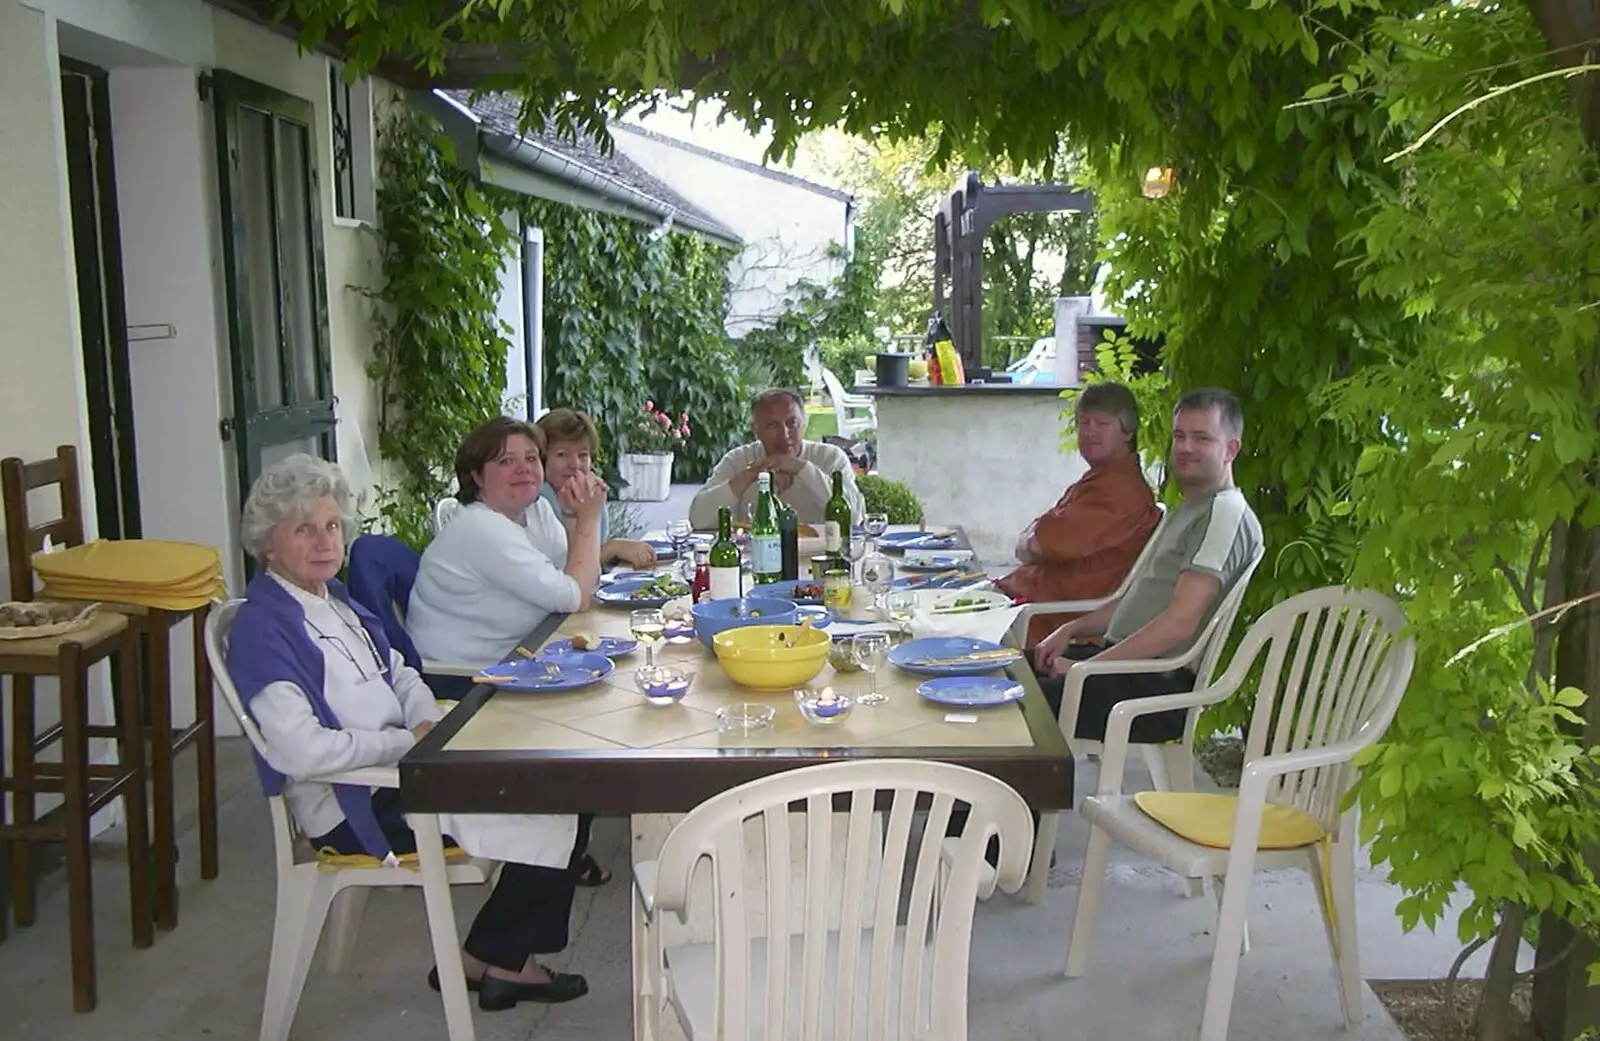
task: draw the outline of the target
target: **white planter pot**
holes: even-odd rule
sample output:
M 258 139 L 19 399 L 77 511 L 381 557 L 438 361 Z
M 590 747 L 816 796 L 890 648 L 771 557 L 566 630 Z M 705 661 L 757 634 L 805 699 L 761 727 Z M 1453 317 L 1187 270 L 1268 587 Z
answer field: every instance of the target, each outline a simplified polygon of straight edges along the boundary
M 627 484 L 619 492 L 619 499 L 627 501 L 664 501 L 668 498 L 671 484 L 671 471 L 674 455 L 668 454 L 623 454 L 619 462 L 620 477 Z

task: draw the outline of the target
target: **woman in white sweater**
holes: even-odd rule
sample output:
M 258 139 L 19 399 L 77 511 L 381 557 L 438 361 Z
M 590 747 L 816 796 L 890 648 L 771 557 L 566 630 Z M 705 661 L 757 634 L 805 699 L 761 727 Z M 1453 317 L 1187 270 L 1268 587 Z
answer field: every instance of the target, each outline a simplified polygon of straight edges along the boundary
M 607 486 L 593 473 L 574 474 L 556 494 L 562 517 L 540 495 L 546 438 L 538 426 L 498 416 L 480 425 L 463 440 L 454 459 L 462 507 L 423 553 L 405 621 L 418 653 L 426 659 L 480 666 L 501 662 L 549 613 L 586 611 L 599 578 L 600 524 Z M 581 815 L 577 824 L 577 885 L 599 886 L 611 878 L 587 852 L 591 815 Z
M 564 519 L 538 496 L 543 482 L 544 435 L 535 425 L 499 416 L 479 426 L 462 442 L 455 459 L 460 510 L 423 553 L 407 612 L 407 629 L 423 659 L 479 666 L 501 662 L 548 613 L 586 611 L 599 577 L 599 525 L 607 488 L 593 473 L 568 482 L 559 493 Z

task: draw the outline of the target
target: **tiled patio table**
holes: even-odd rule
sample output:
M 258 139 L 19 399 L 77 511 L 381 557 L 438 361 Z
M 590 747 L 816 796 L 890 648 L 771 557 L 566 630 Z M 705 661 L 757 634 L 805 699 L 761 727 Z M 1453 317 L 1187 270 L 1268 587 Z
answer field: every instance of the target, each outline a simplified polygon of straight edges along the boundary
M 644 664 L 643 650 L 617 661 L 615 670 L 602 682 L 572 693 L 528 694 L 477 686 L 400 763 L 401 801 L 406 813 L 415 814 L 436 954 L 443 969 L 459 966 L 436 818 L 440 812 L 614 813 L 632 815 L 635 860 L 654 855 L 671 824 L 664 815 L 685 813 L 711 796 L 756 778 L 817 763 L 858 758 L 928 759 L 958 764 L 988 773 L 1012 785 L 1037 811 L 1061 810 L 1072 806 L 1074 763 L 1057 724 L 1025 663 L 1009 670 L 1026 690 L 1021 702 L 974 712 L 977 722 L 946 722 L 946 708 L 924 701 L 915 691 L 922 678 L 886 665 L 878 674 L 878 688 L 889 700 L 878 706 L 857 706 L 844 721 L 825 728 L 805 723 L 789 693 L 759 693 L 736 686 L 698 641 L 657 647 L 656 659 L 697 669 L 690 691 L 677 706 L 647 705 L 633 684 L 633 671 Z M 583 632 L 604 636 L 628 636 L 628 611 L 599 605 L 584 614 L 551 616 L 524 641 L 524 649 L 536 651 L 551 639 Z M 719 733 L 716 710 L 726 704 L 748 701 L 771 705 L 777 712 L 771 728 L 750 733 Z M 442 972 L 451 1041 L 470 1041 L 473 1035 L 461 973 Z M 826 665 L 812 684 L 854 694 L 867 690 L 866 672 L 843 674 Z

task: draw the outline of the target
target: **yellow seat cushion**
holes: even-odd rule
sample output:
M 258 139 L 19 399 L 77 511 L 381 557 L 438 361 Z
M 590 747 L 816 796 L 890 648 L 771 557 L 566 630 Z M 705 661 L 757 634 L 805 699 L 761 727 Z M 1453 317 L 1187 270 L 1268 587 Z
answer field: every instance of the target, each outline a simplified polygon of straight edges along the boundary
M 1181 837 L 1196 844 L 1214 848 L 1230 848 L 1238 798 L 1229 795 L 1183 792 L 1143 791 L 1134 796 L 1135 803 L 1142 812 Z M 1295 808 L 1267 802 L 1263 809 L 1258 848 L 1272 850 L 1296 849 L 1316 843 L 1326 837 L 1325 829 L 1311 816 Z
M 220 557 L 216 548 L 192 543 L 157 540 L 100 540 L 84 545 L 33 555 L 33 568 L 43 580 L 46 595 L 66 599 L 124 603 L 171 610 L 189 610 L 225 596 Z
M 135 539 L 131 540 L 98 540 L 82 545 L 34 555 L 32 562 L 36 572 L 45 579 L 76 580 L 153 588 L 170 587 L 184 588 L 220 574 L 220 555 L 214 547 L 192 543 L 162 540 Z
M 342 854 L 329 847 L 321 847 L 314 851 L 321 872 L 354 869 L 375 869 L 385 866 L 382 861 L 368 853 Z M 419 868 L 419 855 L 414 852 L 396 855 L 397 865 L 414 871 Z M 446 845 L 443 849 L 445 861 L 460 860 L 467 856 L 466 851 L 455 845 Z

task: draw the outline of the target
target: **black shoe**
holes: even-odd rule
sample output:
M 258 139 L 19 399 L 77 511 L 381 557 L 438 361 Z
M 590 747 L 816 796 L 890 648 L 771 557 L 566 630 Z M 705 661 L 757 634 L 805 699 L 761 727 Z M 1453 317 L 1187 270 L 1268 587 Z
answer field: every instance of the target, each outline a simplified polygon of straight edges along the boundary
M 581 975 L 550 971 L 551 979 L 548 983 L 521 983 L 486 975 L 479 983 L 479 1008 L 484 1011 L 498 1011 L 512 1008 L 521 1001 L 528 1001 L 553 1004 L 569 1001 L 584 996 L 588 991 L 587 980 Z
M 431 969 L 427 977 L 427 984 L 434 992 L 440 992 L 441 988 L 437 966 Z M 481 984 L 481 979 L 466 977 L 466 989 L 470 992 L 479 992 Z
M 590 888 L 602 886 L 609 882 L 612 877 L 611 873 L 602 869 L 591 855 L 585 854 L 581 858 L 575 881 L 576 885 Z

